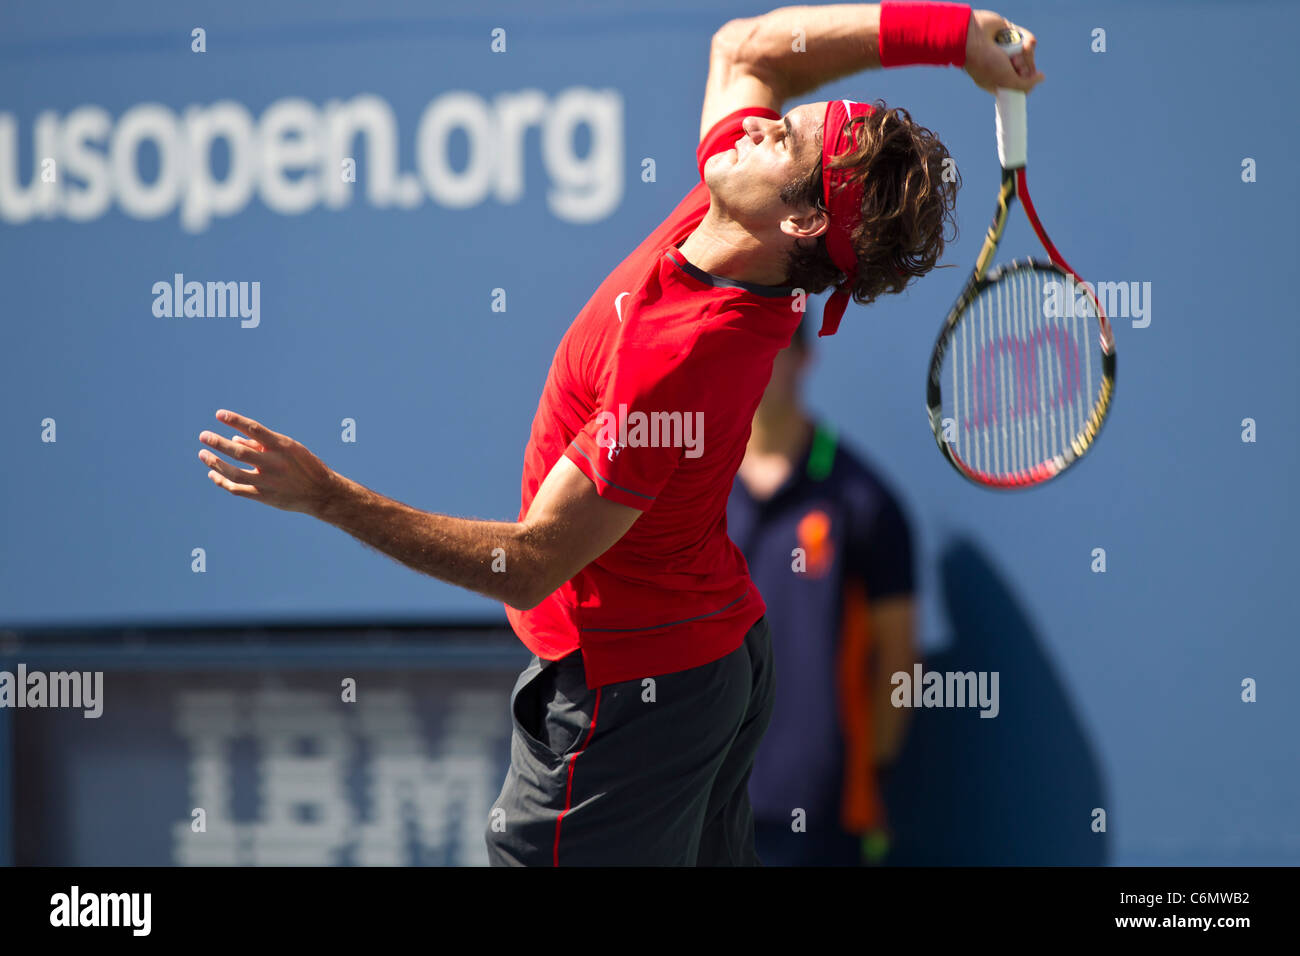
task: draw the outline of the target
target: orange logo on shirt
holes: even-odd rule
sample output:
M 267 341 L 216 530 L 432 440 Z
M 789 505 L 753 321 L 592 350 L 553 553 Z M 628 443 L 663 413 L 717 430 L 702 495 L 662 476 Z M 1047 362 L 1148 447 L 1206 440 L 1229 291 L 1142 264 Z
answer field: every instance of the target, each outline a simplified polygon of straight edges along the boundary
M 830 534 L 831 524 L 829 516 L 823 510 L 817 509 L 806 514 L 800 521 L 797 527 L 797 538 L 799 546 L 805 552 L 808 574 L 819 577 L 828 572 L 834 553 L 834 545 Z

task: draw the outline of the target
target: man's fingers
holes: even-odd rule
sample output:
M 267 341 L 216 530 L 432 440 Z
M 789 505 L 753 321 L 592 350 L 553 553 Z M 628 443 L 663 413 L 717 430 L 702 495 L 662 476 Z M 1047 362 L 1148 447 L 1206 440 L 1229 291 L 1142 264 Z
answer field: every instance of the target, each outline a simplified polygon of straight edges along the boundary
M 1036 38 L 1033 34 L 1021 27 L 1013 25 L 1013 29 L 1019 32 L 1022 38 L 1022 47 L 1021 52 L 1011 59 L 1021 83 L 1019 87 L 1027 92 L 1044 79 L 1043 75 L 1037 71 L 1035 60 Z
M 999 75 L 987 89 L 1001 88 L 1028 92 L 1044 79 L 1044 76 L 1036 71 L 1028 74 L 1023 73 L 1013 62 L 1008 61 L 1005 68 L 998 68 Z
M 1036 38 L 1031 34 L 1026 33 L 1026 38 L 1022 52 L 1027 75 L 1031 77 L 1036 73 L 1035 59 Z
M 205 449 L 199 452 L 199 457 L 202 462 L 218 473 L 237 482 L 242 483 L 258 475 L 258 471 L 241 469 L 225 461 L 212 452 Z
M 239 436 L 229 439 L 209 431 L 203 431 L 199 437 L 200 441 L 216 449 L 226 455 L 239 461 L 253 462 L 264 452 L 264 448 L 260 443 L 243 438 Z
M 265 448 L 261 443 L 244 437 L 239 435 L 232 436 L 232 441 L 248 446 L 257 452 L 264 452 Z
M 216 412 L 217 419 L 232 426 L 265 446 L 285 437 L 274 432 L 260 423 L 254 420 L 225 409 L 221 409 Z
M 215 484 L 238 496 L 247 497 L 258 497 L 258 490 L 250 485 L 239 484 L 213 470 L 209 470 L 208 476 Z
M 1014 83 L 1008 85 L 1012 88 L 1021 90 L 1025 92 L 1029 92 L 1044 79 L 1043 75 L 1035 70 L 1031 70 L 1030 72 L 1024 73 L 1017 71 Z

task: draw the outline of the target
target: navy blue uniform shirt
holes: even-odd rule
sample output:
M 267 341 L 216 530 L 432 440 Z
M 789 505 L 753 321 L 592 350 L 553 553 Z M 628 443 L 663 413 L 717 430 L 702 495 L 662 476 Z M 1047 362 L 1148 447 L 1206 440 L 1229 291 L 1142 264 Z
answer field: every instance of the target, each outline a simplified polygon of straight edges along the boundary
M 755 819 L 789 825 L 796 807 L 806 811 L 810 830 L 857 819 L 862 827 L 874 824 L 879 808 L 870 766 L 845 767 L 870 761 L 870 703 L 866 696 L 866 674 L 841 674 L 841 660 L 861 660 L 847 651 L 846 642 L 867 640 L 866 612 L 870 602 L 911 594 L 913 587 L 912 553 L 907 525 L 895 499 L 866 464 L 841 445 L 828 427 L 818 424 L 808 446 L 784 484 L 766 501 L 755 501 L 737 476 L 728 504 L 728 531 L 749 562 L 751 576 L 766 602 L 774 649 L 776 700 L 772 721 L 759 749 L 749 788 Z

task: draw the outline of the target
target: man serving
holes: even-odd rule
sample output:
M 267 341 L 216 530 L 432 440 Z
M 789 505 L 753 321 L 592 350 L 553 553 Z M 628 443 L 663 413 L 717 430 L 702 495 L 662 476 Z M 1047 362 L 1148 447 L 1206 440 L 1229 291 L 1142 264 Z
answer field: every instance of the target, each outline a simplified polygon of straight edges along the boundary
M 511 765 L 487 832 L 490 859 L 504 865 L 646 864 L 740 865 L 757 863 L 747 785 L 756 750 L 770 716 L 774 681 L 764 603 L 726 529 L 726 502 L 776 353 L 791 343 L 806 295 L 831 289 L 819 334 L 834 334 L 850 298 L 863 305 L 905 288 L 936 265 L 952 222 L 957 183 L 945 181 L 946 147 L 904 110 L 847 100 L 805 103 L 781 114 L 784 101 L 866 68 L 915 64 L 962 65 L 980 87 L 1030 90 L 1041 78 L 1034 66 L 1035 38 L 1024 30 L 1024 51 L 1009 59 L 993 41 L 1007 20 L 957 3 L 896 3 L 782 8 L 723 26 L 713 37 L 697 157 L 701 180 L 672 212 L 602 283 L 566 332 L 553 359 L 525 451 L 520 518 L 512 522 L 470 520 L 421 511 L 380 495 L 330 470 L 301 444 L 233 411 L 216 415 L 247 437 L 202 433 L 199 440 L 235 461 L 200 450 L 211 481 L 235 495 L 325 520 L 415 570 L 503 601 L 513 630 L 534 655 L 512 693 Z M 495 549 L 505 550 L 507 572 L 493 571 Z

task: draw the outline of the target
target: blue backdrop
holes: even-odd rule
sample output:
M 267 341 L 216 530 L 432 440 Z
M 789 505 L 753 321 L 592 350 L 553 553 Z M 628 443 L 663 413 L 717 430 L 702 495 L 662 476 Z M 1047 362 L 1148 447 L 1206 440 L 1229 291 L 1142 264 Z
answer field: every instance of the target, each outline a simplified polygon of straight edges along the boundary
M 219 406 L 237 409 L 301 440 L 344 474 L 422 509 L 513 519 L 527 431 L 555 343 L 596 284 L 691 187 L 709 34 L 725 20 L 764 9 L 726 1 L 487 3 L 324 3 L 7 5 L 0 13 L 0 258 L 4 344 L 0 349 L 0 625 L 501 619 L 500 606 L 410 573 L 321 524 L 230 499 L 205 480 L 197 438 Z M 1038 33 L 1045 83 L 1030 98 L 1030 183 L 1048 231 L 1084 276 L 1148 289 L 1146 327 L 1119 318 L 1117 406 L 1094 455 L 1056 483 L 1028 494 L 996 495 L 964 484 L 939 458 L 925 420 L 922 389 L 930 343 L 983 238 L 997 177 L 990 99 L 957 70 L 916 69 L 861 75 L 816 95 L 886 99 L 940 132 L 960 164 L 962 235 L 939 270 L 903 297 L 849 313 L 838 336 L 820 344 L 810 397 L 892 480 L 907 507 L 918 543 L 924 648 L 933 659 L 1003 670 L 1001 719 L 955 724 L 945 744 L 914 741 L 911 766 L 924 754 L 930 799 L 960 804 L 976 829 L 985 803 L 970 782 L 1001 774 L 997 800 L 1026 806 L 1021 834 L 1034 834 L 1034 793 L 1060 775 L 1064 826 L 1077 815 L 1081 857 L 1124 863 L 1300 863 L 1293 571 L 1296 375 L 1300 336 L 1288 283 L 1297 258 L 1293 48 L 1300 10 L 1288 2 L 1020 3 L 1000 10 Z M 203 283 L 245 283 L 246 316 L 159 316 L 174 276 Z M 1003 249 L 1038 251 L 1024 219 L 1014 219 Z M 1088 829 L 1096 806 L 1109 811 L 1106 835 Z M 1258 681 L 1258 703 L 1241 702 L 1243 679 Z M 1067 855 L 1059 827 L 1038 843 Z M 988 731 L 1003 743 L 951 744 Z M 1219 47 L 1223 35 L 1248 37 L 1245 47 Z

